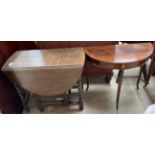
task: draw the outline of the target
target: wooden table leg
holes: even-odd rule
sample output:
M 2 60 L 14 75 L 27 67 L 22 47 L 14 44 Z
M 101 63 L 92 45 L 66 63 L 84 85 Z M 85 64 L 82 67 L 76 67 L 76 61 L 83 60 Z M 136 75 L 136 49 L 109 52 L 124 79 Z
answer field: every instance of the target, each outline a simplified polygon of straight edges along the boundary
M 146 62 L 143 66 L 143 70 L 142 70 L 144 78 L 145 82 L 146 81 L 147 75 L 147 65 Z
M 64 105 L 69 105 L 69 95 L 67 91 L 65 94 L 64 92 Z
M 116 83 L 120 83 L 119 82 L 121 71 L 119 70 L 117 78 Z
M 140 81 L 143 71 L 143 65 L 142 67 L 141 65 L 140 70 L 137 81 L 137 89 L 139 89 L 139 85 Z
M 87 92 L 89 88 L 89 78 L 87 74 L 86 76 L 86 85 L 87 83 L 86 92 Z
M 123 80 L 124 70 L 125 69 L 120 69 L 119 73 L 118 84 L 117 98 L 116 101 L 116 108 L 118 111 L 119 107 L 119 102 L 121 89 Z
M 83 94 L 82 87 L 82 81 L 80 79 L 78 83 L 79 83 L 78 90 L 80 91 L 78 92 L 79 94 L 78 93 L 79 97 L 79 102 L 78 100 L 79 104 L 79 109 L 82 110 L 83 110 L 83 96 L 82 92 Z
M 30 92 L 27 92 L 24 99 L 25 110 L 28 112 L 30 111 L 28 104 L 29 99 L 30 95 Z
M 87 92 L 89 88 L 89 78 L 86 65 L 85 66 L 84 71 L 85 69 L 85 74 L 86 82 L 87 86 L 85 91 Z
M 155 60 L 153 59 L 152 59 L 149 69 L 148 73 L 145 83 L 144 87 L 145 86 L 146 87 L 149 83 L 151 77 L 155 68 Z
M 28 100 L 30 96 L 30 92 L 26 91 L 20 87 L 15 84 L 14 85 L 14 86 L 21 100 L 21 102 L 23 109 L 27 112 L 31 111 L 30 110 L 28 106 Z

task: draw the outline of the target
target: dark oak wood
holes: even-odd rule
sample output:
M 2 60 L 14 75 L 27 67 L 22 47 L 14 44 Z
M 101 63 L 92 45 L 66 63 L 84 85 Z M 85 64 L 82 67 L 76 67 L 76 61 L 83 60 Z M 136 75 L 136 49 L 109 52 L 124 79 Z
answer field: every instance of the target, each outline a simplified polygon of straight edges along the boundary
M 64 48 L 62 49 L 58 49 L 40 50 L 18 51 L 12 55 L 4 65 L 1 70 L 13 81 L 18 85 L 28 91 L 38 95 L 47 96 L 54 96 L 59 95 L 64 93 L 68 90 L 72 88 L 75 83 L 79 80 L 82 73 L 83 68 L 85 60 L 84 48 Z
M 135 67 L 142 66 L 150 57 L 153 53 L 153 47 L 151 43 L 140 43 L 138 44 L 125 44 L 121 45 L 103 46 L 98 46 L 85 48 L 86 55 L 89 57 L 89 61 L 95 65 L 102 67 L 106 69 L 119 69 L 119 74 L 117 79 L 118 85 L 117 97 L 116 102 L 116 108 L 118 111 L 119 105 L 119 101 L 121 89 L 123 78 L 123 74 L 125 69 L 129 69 Z

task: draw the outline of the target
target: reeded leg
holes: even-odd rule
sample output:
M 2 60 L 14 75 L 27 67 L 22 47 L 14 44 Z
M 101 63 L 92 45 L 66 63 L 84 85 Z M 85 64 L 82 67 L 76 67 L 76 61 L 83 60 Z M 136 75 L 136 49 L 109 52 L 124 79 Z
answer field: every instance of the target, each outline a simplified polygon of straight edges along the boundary
M 155 60 L 152 60 L 149 68 L 148 74 L 146 79 L 144 87 L 145 86 L 146 87 L 149 83 L 151 77 L 155 68 Z
M 141 65 L 140 70 L 137 81 L 137 89 L 139 89 L 139 85 L 141 77 L 143 70 L 143 65 L 142 67 Z
M 125 69 L 121 69 L 119 72 L 119 76 L 118 85 L 117 97 L 116 102 L 116 108 L 118 111 L 119 107 L 119 102 L 121 89 L 123 80 L 124 70 Z

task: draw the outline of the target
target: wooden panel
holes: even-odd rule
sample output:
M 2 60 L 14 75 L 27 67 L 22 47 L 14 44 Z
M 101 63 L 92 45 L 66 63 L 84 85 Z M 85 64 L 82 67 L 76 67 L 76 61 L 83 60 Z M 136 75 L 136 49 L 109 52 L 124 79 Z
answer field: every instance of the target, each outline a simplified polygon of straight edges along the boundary
M 14 41 L 0 41 L 0 51 L 1 55 L 5 58 L 6 61 L 10 56 L 11 55 L 18 49 L 18 46 L 16 42 Z
M 4 58 L 0 52 L 0 70 L 5 61 Z
M 46 49 L 61 48 L 66 48 L 70 47 L 70 41 L 37 41 L 36 43 L 40 49 Z
M 20 99 L 17 94 L 17 93 L 14 88 L 12 84 L 1 71 L 0 74 L 0 112 L 2 113 L 9 114 L 22 113 L 23 110 Z
M 82 66 L 81 68 L 77 68 L 69 69 L 66 68 L 62 69 L 53 69 L 35 70 L 30 70 L 20 71 L 8 72 L 10 71 L 5 72 L 11 81 L 13 81 L 20 86 L 25 89 L 36 94 L 46 96 L 54 96 L 59 95 L 64 93 L 68 90 L 72 88 L 74 84 L 78 81 L 82 72 Z
M 111 45 L 113 45 L 117 43 L 116 41 L 37 41 L 36 43 L 40 49 L 45 49 L 56 48 L 60 48 L 75 47 L 81 47 L 96 46 Z
M 115 45 L 116 43 L 116 41 L 71 41 L 71 47 L 80 47 L 78 46 L 82 47 L 95 46 L 102 46 L 111 45 Z

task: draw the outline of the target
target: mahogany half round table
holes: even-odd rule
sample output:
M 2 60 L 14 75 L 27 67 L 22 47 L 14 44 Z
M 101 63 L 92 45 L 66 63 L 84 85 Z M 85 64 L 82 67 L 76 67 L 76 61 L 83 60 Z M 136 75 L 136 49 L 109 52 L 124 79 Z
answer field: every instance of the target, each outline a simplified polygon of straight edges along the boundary
M 123 80 L 124 70 L 136 67 L 141 66 L 140 74 L 142 71 L 142 67 L 144 64 L 150 57 L 153 53 L 153 47 L 151 43 L 140 43 L 138 44 L 125 44 L 121 45 L 103 46 L 98 46 L 85 48 L 85 51 L 88 58 L 90 62 L 98 66 L 102 67 L 106 69 L 118 69 L 119 71 L 118 77 L 117 79 L 118 87 L 116 103 L 116 108 L 118 111 L 119 107 L 119 101 L 122 83 Z M 137 84 L 139 83 L 141 73 L 139 76 Z

